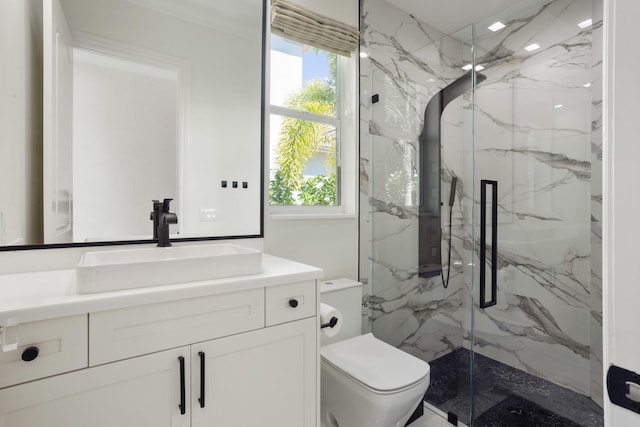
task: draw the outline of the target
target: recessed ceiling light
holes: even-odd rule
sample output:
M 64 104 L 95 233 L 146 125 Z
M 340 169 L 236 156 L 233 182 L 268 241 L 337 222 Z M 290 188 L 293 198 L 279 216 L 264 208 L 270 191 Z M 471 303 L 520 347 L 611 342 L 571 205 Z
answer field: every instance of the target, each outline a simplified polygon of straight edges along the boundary
M 502 23 L 498 21 L 488 27 L 488 29 L 494 32 L 496 32 L 506 27 L 505 24 Z
M 530 52 L 534 51 L 540 48 L 541 46 L 536 43 L 533 43 L 533 44 L 526 46 L 527 47 L 523 48 L 529 52 Z
M 367 58 L 369 56 L 366 52 L 362 51 L 361 51 L 359 55 L 360 55 L 361 58 Z
M 584 29 L 590 27 L 592 24 L 592 19 L 588 19 L 586 20 L 579 23 L 578 22 L 578 26 L 582 29 Z
M 591 85 L 590 81 L 589 83 L 584 84 L 583 86 L 586 88 L 590 87 Z
M 558 104 L 553 107 L 556 109 L 558 109 L 563 107 L 563 104 Z
M 461 68 L 464 69 L 462 70 L 468 71 L 472 69 L 472 64 L 467 64 Z M 476 71 L 481 71 L 485 69 L 485 67 L 481 65 L 476 65 L 475 68 Z

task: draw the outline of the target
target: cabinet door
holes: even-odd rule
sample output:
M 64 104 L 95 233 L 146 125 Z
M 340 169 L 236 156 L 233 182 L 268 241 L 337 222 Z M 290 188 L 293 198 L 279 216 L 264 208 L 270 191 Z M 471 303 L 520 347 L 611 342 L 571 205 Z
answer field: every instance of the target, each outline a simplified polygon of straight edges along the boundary
M 190 355 L 188 346 L 172 350 L 48 378 L 0 390 L 0 426 L 15 427 L 45 426 L 50 427 L 138 427 L 143 426 L 164 427 L 189 427 L 189 389 L 188 382 Z M 184 389 L 185 415 L 181 414 L 179 406 L 181 402 L 181 375 L 183 371 Z M 179 357 L 184 357 L 184 371 L 180 367 Z
M 316 427 L 318 350 L 317 352 L 317 317 L 303 320 L 207 342 L 192 346 L 192 427 L 243 427 L 250 426 L 273 427 Z M 202 393 L 204 392 L 204 407 L 202 407 Z

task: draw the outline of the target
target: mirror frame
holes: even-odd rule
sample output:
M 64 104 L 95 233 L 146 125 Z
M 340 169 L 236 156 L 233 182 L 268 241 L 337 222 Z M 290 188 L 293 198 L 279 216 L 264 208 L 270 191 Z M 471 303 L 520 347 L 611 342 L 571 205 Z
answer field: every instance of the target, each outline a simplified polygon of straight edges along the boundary
M 264 165 L 265 143 L 265 131 L 266 65 L 267 12 L 268 0 L 262 0 L 262 28 L 261 51 L 261 96 L 260 119 L 260 234 L 250 235 L 220 236 L 211 236 L 180 238 L 172 238 L 171 242 L 185 242 L 208 241 L 264 238 L 265 182 Z M 80 247 L 92 247 L 115 246 L 145 244 L 151 244 L 158 241 L 150 238 L 144 240 L 126 240 L 110 241 L 88 242 L 74 242 L 66 243 L 14 245 L 0 246 L 0 252 L 42 249 L 77 248 Z

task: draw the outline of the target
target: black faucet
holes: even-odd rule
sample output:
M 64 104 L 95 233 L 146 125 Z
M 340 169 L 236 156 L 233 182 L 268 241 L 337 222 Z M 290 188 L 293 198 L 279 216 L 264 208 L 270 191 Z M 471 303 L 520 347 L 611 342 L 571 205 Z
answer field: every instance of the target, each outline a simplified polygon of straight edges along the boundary
M 163 202 L 156 200 L 152 200 L 153 204 L 153 210 L 150 215 L 150 218 L 153 222 L 153 239 L 158 241 L 157 247 L 167 247 L 172 246 L 170 242 L 169 224 L 178 224 L 177 214 L 170 212 L 170 202 L 174 199 L 164 199 Z
M 153 206 L 153 210 L 150 214 L 150 218 L 153 222 L 153 240 L 157 240 L 158 238 L 158 224 L 160 213 L 163 203 L 158 200 L 152 200 Z

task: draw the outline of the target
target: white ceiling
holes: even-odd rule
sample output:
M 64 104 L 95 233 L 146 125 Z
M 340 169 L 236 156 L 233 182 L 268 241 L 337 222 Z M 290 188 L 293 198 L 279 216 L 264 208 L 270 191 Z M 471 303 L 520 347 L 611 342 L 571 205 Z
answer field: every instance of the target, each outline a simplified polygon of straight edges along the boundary
M 511 7 L 517 5 L 533 8 L 539 5 L 548 3 L 552 0 L 385 0 L 389 3 L 411 14 L 417 18 L 438 29 L 446 34 L 450 34 L 468 25 L 479 22 Z

